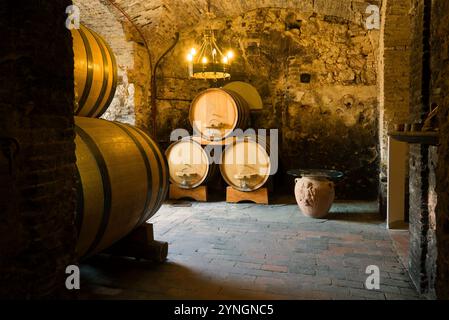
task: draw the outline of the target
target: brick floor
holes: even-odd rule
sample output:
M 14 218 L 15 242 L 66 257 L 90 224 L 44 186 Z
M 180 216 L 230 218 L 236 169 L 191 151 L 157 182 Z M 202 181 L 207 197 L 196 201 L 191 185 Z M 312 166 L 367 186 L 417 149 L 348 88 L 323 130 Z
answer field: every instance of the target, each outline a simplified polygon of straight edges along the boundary
M 405 266 L 407 266 L 409 261 L 409 231 L 407 230 L 390 230 L 390 235 L 393 241 L 394 247 L 396 250 L 402 262 Z
M 91 259 L 82 265 L 82 293 L 85 298 L 120 299 L 418 299 L 408 274 L 394 248 L 391 238 L 377 212 L 376 204 L 370 203 L 338 203 L 333 206 L 331 216 L 326 220 L 316 220 L 304 217 L 295 205 L 278 205 L 230 204 L 220 203 L 193 203 L 191 207 L 177 207 L 167 204 L 150 220 L 154 225 L 156 239 L 169 242 L 169 252 L 168 261 L 161 265 L 130 259 L 99 256 Z M 380 290 L 367 290 L 364 286 L 367 276 L 365 270 L 368 265 L 376 265 L 381 269 Z

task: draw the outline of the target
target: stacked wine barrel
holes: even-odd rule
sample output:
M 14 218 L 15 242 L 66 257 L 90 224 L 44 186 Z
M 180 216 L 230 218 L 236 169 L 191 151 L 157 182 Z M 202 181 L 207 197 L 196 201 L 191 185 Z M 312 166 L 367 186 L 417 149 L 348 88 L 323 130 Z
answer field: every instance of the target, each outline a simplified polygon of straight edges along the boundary
M 204 184 L 207 184 L 217 171 L 217 167 L 213 162 L 210 156 L 206 152 L 201 144 L 191 138 L 188 138 L 175 142 L 167 149 L 166 153 L 169 165 L 170 182 L 183 189 L 192 189 Z
M 264 137 L 246 136 L 241 138 L 237 138 L 225 148 L 220 166 L 220 170 L 223 177 L 227 184 L 237 190 L 245 192 L 254 191 L 261 188 L 266 184 L 270 177 L 271 166 L 269 142 Z
M 168 167 L 164 155 L 154 141 L 140 129 L 129 125 L 98 119 L 106 110 L 114 97 L 117 81 L 117 67 L 113 52 L 101 36 L 84 26 L 72 30 L 74 56 L 75 94 L 75 115 L 77 183 L 77 200 L 76 223 L 79 234 L 77 246 L 77 254 L 79 258 L 88 257 L 105 249 L 124 237 L 155 214 L 165 199 L 168 191 Z
M 102 37 L 93 31 L 80 24 L 80 29 L 72 29 L 73 46 L 75 67 L 74 73 L 75 79 L 75 115 L 79 116 L 97 118 L 103 114 L 109 106 L 113 99 L 116 90 L 117 82 L 117 64 L 113 53 L 110 47 Z
M 222 89 L 208 89 L 197 96 L 192 103 L 189 114 L 189 118 L 192 126 L 195 132 L 201 134 L 205 139 L 213 141 L 222 140 L 230 136 L 235 129 L 246 129 L 250 122 L 250 113 L 249 106 L 245 99 L 238 93 L 230 90 Z
M 169 165 L 171 183 L 180 188 L 191 189 L 207 183 L 216 171 L 216 167 L 213 163 L 208 146 L 221 146 L 222 155 L 219 169 L 226 183 L 237 190 L 247 192 L 254 191 L 264 186 L 269 178 L 271 166 L 269 146 L 263 138 L 252 136 L 232 137 L 234 131 L 239 128 L 243 131 L 250 126 L 250 109 L 262 107 L 262 101 L 256 89 L 248 84 L 240 82 L 234 82 L 222 88 L 209 89 L 200 93 L 193 101 L 190 108 L 189 117 L 195 135 L 201 135 L 201 140 L 193 137 L 188 137 L 174 143 L 168 148 L 166 153 Z

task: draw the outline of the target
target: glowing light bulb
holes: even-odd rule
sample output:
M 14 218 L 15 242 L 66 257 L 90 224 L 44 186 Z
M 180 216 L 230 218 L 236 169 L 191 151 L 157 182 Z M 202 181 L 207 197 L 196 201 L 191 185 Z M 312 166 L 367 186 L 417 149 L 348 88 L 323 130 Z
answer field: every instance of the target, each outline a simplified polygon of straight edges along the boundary
M 224 65 L 225 64 L 228 64 L 229 60 L 227 56 L 223 57 L 222 61 Z
M 230 51 L 228 51 L 226 56 L 227 56 L 228 59 L 233 59 L 234 57 L 234 53 L 231 49 Z
M 194 61 L 193 60 L 193 56 L 190 52 L 187 56 L 187 60 L 190 62 Z
M 194 48 L 192 48 L 190 52 L 190 53 L 192 56 L 192 57 L 196 55 L 197 53 L 196 49 Z
M 207 57 L 203 57 L 202 59 L 202 63 L 205 64 L 209 63 L 208 62 L 208 61 Z

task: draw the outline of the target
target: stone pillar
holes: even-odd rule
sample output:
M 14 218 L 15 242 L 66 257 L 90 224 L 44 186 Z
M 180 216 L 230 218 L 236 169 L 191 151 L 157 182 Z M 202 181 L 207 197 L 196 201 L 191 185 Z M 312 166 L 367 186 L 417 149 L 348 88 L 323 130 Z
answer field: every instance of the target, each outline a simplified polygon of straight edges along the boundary
M 382 2 L 381 15 L 382 20 L 379 63 L 379 75 L 378 79 L 379 89 L 379 133 L 381 160 L 380 177 L 380 208 L 383 216 L 386 216 L 387 176 L 388 146 L 387 132 L 393 130 L 395 123 L 403 123 L 408 122 L 409 112 L 410 63 L 410 20 L 409 16 L 410 6 L 410 0 L 387 0 Z
M 436 274 L 435 285 L 437 297 L 441 299 L 449 299 L 449 94 L 449 80 L 447 76 L 449 69 L 447 62 L 449 58 L 449 1 L 432 1 L 432 19 L 431 46 L 432 50 L 431 63 L 432 71 L 431 94 L 431 102 L 440 105 L 439 121 L 440 123 L 440 147 L 438 148 L 437 171 L 435 175 L 437 204 L 435 216 L 436 232 L 436 243 L 433 244 L 437 250 Z
M 437 147 L 429 146 L 415 145 L 411 147 L 410 159 L 410 274 L 415 284 L 420 292 L 432 298 L 436 297 L 435 286 L 440 281 L 437 276 L 437 260 L 441 259 L 437 245 L 440 241 L 437 234 L 438 224 L 436 205 L 440 203 L 437 185 L 440 179 L 436 172 L 439 160 Z M 431 56 L 438 53 L 437 46 L 431 46 L 431 17 L 441 14 L 441 10 L 431 10 L 432 0 L 413 0 L 412 39 L 413 48 L 411 58 L 412 66 L 410 106 L 411 121 L 424 120 L 429 112 L 429 107 L 434 98 L 431 94 L 431 79 L 441 68 L 431 64 Z
M 429 183 L 428 152 L 428 147 L 419 145 L 410 145 L 410 178 L 409 182 L 410 196 L 410 206 L 409 210 L 410 216 L 410 242 L 409 269 L 410 275 L 417 288 L 421 293 L 425 293 L 428 286 L 428 282 L 426 269 L 427 241 L 426 237 L 429 225 L 428 214 L 428 187 Z
M 68 0 L 49 1 L 21 1 L 20 5 L 10 1 L 0 1 L 0 28 L 2 35 L 0 58 L 0 165 L 0 298 L 40 298 L 55 295 L 58 288 L 64 287 L 66 266 L 72 263 L 76 236 L 74 225 L 75 197 L 74 186 L 75 153 L 73 119 L 73 55 L 71 35 L 65 27 L 65 8 L 72 3 Z

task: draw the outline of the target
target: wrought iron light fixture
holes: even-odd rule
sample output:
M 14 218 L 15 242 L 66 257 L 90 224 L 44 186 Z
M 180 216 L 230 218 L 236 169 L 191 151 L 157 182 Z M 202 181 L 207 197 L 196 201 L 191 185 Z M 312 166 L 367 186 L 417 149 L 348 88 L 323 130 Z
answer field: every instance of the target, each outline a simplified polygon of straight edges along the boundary
M 224 53 L 219 47 L 216 42 L 215 33 L 211 26 L 211 14 L 210 9 L 211 5 L 210 0 L 208 0 L 208 9 L 207 13 L 208 21 L 208 26 L 204 32 L 203 41 L 199 50 L 194 47 L 188 53 L 187 58 L 189 69 L 189 77 L 197 79 L 210 79 L 214 80 L 223 79 L 231 79 L 230 66 L 235 54 L 231 49 Z

